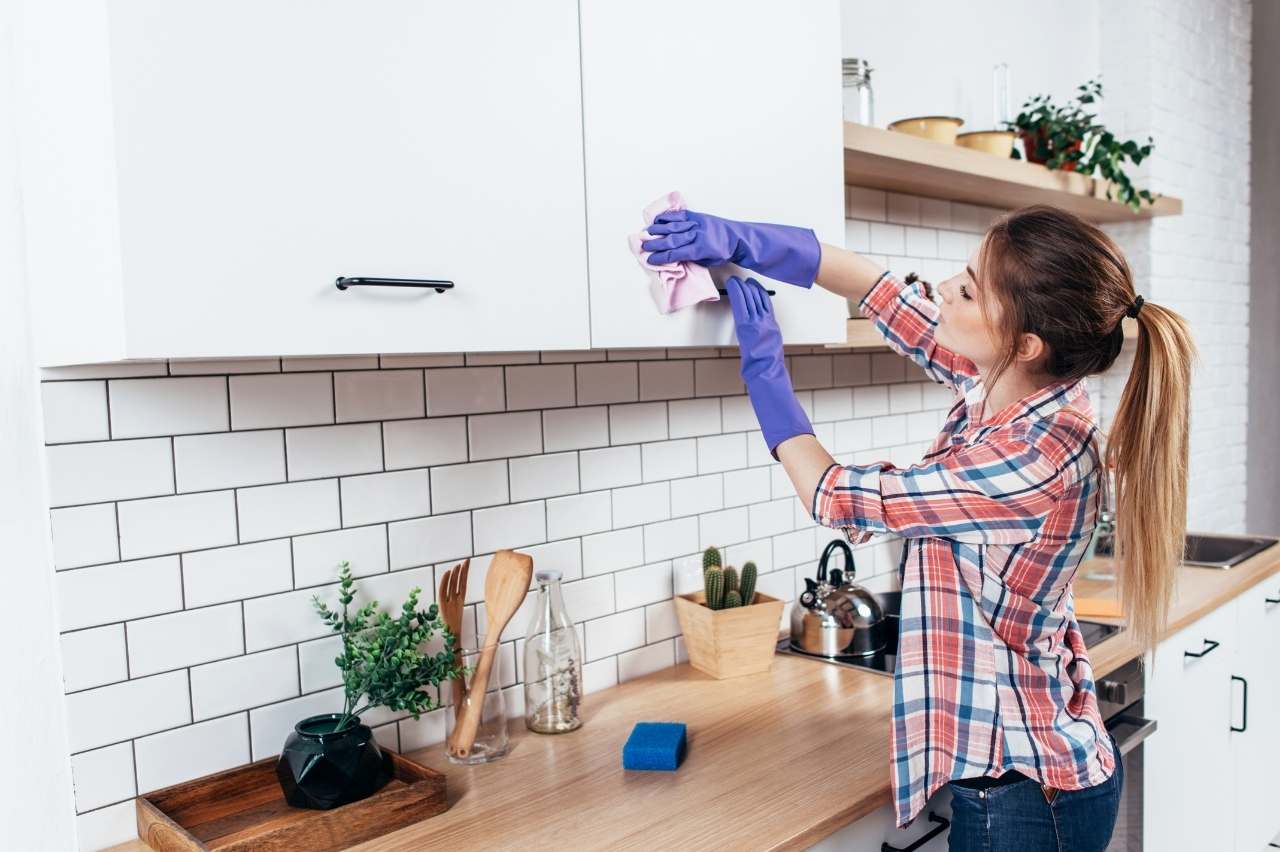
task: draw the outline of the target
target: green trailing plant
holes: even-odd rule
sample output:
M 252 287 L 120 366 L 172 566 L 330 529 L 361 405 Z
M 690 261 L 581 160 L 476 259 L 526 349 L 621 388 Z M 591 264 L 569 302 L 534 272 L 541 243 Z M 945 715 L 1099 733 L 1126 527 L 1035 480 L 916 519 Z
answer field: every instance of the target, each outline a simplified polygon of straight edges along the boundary
M 740 584 L 740 593 L 741 599 L 744 605 L 750 605 L 754 600 L 756 582 L 758 569 L 754 562 L 748 561 L 743 565 Z
M 439 617 L 438 606 L 434 602 L 426 611 L 418 610 L 419 588 L 412 589 L 396 617 L 379 609 L 375 600 L 351 612 L 356 592 L 349 562 L 340 563 L 338 602 L 341 609 L 331 609 L 317 596 L 313 596 L 313 605 L 325 624 L 342 637 L 342 653 L 334 660 L 342 675 L 345 696 L 343 712 L 333 730 L 341 730 L 371 707 L 384 706 L 394 711 L 407 711 L 415 718 L 439 706 L 439 685 L 467 672 L 467 668 L 454 666 L 454 652 L 458 640 Z M 434 655 L 427 655 L 420 649 L 438 629 L 445 636 L 445 649 Z M 435 701 L 425 687 L 436 687 Z
M 712 567 L 704 573 L 704 588 L 707 607 L 715 611 L 723 608 L 724 584 L 724 575 L 720 569 Z
M 1098 175 L 1107 182 L 1106 197 L 1125 204 L 1136 212 L 1144 202 L 1153 203 L 1158 196 L 1147 190 L 1135 188 L 1122 165 L 1127 162 L 1138 165 L 1151 154 L 1154 144 L 1150 136 L 1144 146 L 1132 140 L 1122 141 L 1097 120 L 1097 115 L 1088 109 L 1103 96 L 1102 82 L 1096 79 L 1079 86 L 1074 101 L 1063 105 L 1056 104 L 1048 95 L 1038 95 L 1026 101 L 1015 119 L 1005 125 L 1021 136 L 1027 149 L 1027 158 L 1051 169 L 1074 171 L 1084 175 Z M 1016 147 L 1012 157 L 1021 158 Z

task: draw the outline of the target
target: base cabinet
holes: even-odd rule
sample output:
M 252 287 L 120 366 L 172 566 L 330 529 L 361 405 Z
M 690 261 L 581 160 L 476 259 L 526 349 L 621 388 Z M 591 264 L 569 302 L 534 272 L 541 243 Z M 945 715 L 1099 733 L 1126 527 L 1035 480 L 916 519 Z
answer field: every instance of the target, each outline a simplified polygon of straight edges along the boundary
M 932 797 L 918 819 L 909 828 L 901 829 L 897 828 L 893 805 L 887 805 L 842 828 L 809 848 L 809 852 L 880 852 L 883 843 L 903 851 L 936 830 L 940 824 L 929 819 L 930 813 L 949 821 L 951 817 L 951 793 L 945 786 Z M 948 845 L 948 828 L 935 833 L 925 844 L 915 848 L 915 852 L 946 852 Z

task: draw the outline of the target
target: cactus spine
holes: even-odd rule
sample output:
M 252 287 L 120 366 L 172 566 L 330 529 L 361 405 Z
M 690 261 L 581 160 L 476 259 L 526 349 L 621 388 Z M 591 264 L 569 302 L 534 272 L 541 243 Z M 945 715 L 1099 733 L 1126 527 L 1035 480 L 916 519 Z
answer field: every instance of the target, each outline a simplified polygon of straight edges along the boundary
M 758 569 L 754 562 L 748 561 L 743 565 L 740 584 L 740 592 L 741 600 L 743 605 L 749 605 L 753 603 Z
M 724 608 L 724 594 L 725 588 L 723 572 L 719 569 L 712 567 L 704 573 L 704 582 L 707 607 L 713 610 L 718 610 Z
M 705 549 L 702 559 L 702 565 L 704 573 L 709 569 L 713 567 L 720 568 L 722 564 L 720 554 L 717 548 L 712 546 Z
M 733 608 L 742 606 L 742 600 L 738 591 L 734 590 L 727 593 L 725 600 L 724 608 Z

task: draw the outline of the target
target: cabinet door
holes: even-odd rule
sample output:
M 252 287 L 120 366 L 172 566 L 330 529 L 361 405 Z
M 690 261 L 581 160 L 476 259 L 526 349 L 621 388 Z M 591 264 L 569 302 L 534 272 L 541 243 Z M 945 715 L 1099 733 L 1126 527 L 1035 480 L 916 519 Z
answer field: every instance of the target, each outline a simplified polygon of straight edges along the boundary
M 1280 764 L 1280 655 L 1280 604 L 1271 604 L 1268 600 L 1280 600 L 1280 578 L 1271 578 L 1244 593 L 1233 603 L 1237 618 L 1238 650 L 1233 659 L 1231 674 L 1242 680 L 1233 681 L 1232 724 L 1238 729 L 1230 733 L 1235 785 L 1236 850 L 1258 852 L 1280 829 L 1280 816 L 1275 807 L 1275 767 Z
M 667 191 L 679 190 L 691 208 L 729 218 L 812 227 L 822 241 L 843 246 L 843 165 L 839 67 L 840 47 L 839 7 L 831 0 L 806 3 L 802 10 L 788 4 L 755 0 L 658 0 L 628 7 L 604 0 L 581 2 L 584 109 L 592 342 L 596 347 L 726 345 L 734 340 L 728 300 L 700 304 L 665 316 L 657 311 L 649 291 L 649 278 L 628 247 L 628 235 L 643 229 L 642 210 Z M 776 312 L 787 343 L 843 342 L 847 312 L 844 300 L 817 287 L 807 290 L 774 282 Z M 730 270 L 714 270 L 720 284 Z
M 588 346 L 578 23 L 576 0 L 441 2 L 414 0 L 229 0 L 217 3 L 174 3 L 167 0 L 106 0 L 127 355 L 131 357 L 567 348 Z M 338 276 L 451 280 L 450 291 L 382 287 L 334 288 Z

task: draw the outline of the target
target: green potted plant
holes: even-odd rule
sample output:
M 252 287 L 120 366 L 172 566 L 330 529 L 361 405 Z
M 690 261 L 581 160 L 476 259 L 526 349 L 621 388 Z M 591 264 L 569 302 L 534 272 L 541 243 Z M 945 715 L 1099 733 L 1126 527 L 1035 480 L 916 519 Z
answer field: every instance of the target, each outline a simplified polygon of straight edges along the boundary
M 1047 95 L 1038 95 L 1026 101 L 1015 119 L 1005 124 L 1022 138 L 1027 160 L 1054 169 L 1101 177 L 1106 187 L 1105 197 L 1127 205 L 1136 212 L 1143 202 L 1153 203 L 1156 197 L 1152 192 L 1135 188 L 1122 166 L 1126 161 L 1139 165 L 1153 150 L 1153 140 L 1149 137 L 1145 146 L 1132 140 L 1122 141 L 1106 128 L 1088 108 L 1103 97 L 1101 80 L 1092 80 L 1076 88 L 1078 93 L 1073 101 L 1059 106 Z M 1021 158 L 1015 147 L 1012 157 Z
M 338 602 L 341 609 L 332 609 L 315 596 L 312 603 L 325 624 L 342 637 L 342 653 L 334 660 L 343 675 L 344 711 L 312 716 L 298 722 L 287 740 L 275 768 L 287 802 L 296 807 L 328 809 L 370 796 L 391 779 L 390 761 L 379 747 L 370 728 L 360 722 L 360 714 L 376 706 L 408 712 L 415 718 L 439 706 L 439 684 L 466 672 L 453 664 L 457 639 L 438 616 L 438 606 L 433 603 L 426 611 L 418 610 L 419 587 L 412 590 L 396 616 L 380 610 L 375 600 L 351 612 L 356 591 L 348 562 L 340 564 Z M 425 654 L 421 648 L 439 629 L 445 637 L 445 649 L 436 655 Z M 426 688 L 435 687 L 435 698 Z
M 704 591 L 675 596 L 675 604 L 691 666 L 719 679 L 766 671 L 772 666 L 784 601 L 756 591 L 757 567 L 753 562 L 745 562 L 740 576 L 734 566 L 723 566 L 720 552 L 714 547 L 708 547 L 703 556 Z

